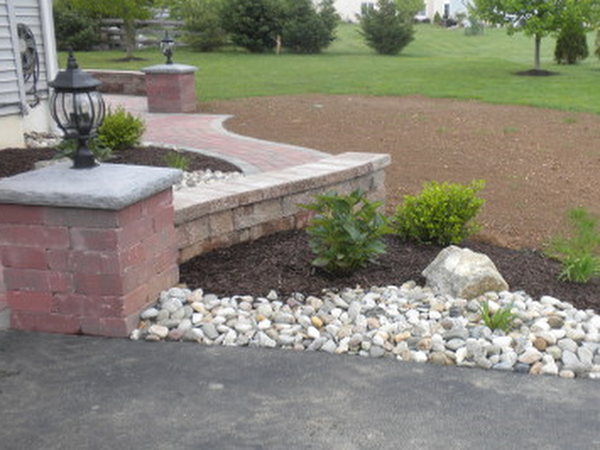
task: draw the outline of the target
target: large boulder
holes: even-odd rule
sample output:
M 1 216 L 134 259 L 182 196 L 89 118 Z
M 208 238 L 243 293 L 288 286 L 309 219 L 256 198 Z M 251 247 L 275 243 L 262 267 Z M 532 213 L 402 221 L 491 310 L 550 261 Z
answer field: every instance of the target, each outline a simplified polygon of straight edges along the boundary
M 449 295 L 455 298 L 471 299 L 490 291 L 501 292 L 510 288 L 489 257 L 484 254 L 473 252 L 472 250 L 455 246 L 449 246 L 440 252 L 433 262 L 422 272 L 427 281 L 427 285 L 435 291 L 444 295 Z

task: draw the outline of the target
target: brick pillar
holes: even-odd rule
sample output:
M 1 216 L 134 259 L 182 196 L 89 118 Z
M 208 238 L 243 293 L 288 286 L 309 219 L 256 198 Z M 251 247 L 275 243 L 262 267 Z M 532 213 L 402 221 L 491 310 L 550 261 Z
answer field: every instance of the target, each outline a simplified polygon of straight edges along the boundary
M 156 113 L 185 113 L 196 112 L 195 85 L 195 73 L 198 69 L 192 66 L 177 64 L 168 65 L 164 64 L 141 69 L 145 74 L 146 89 L 149 112 Z
M 156 300 L 161 291 L 176 284 L 178 280 L 177 251 L 171 186 L 181 174 L 175 170 L 106 164 L 92 169 L 71 169 L 62 165 L 28 173 L 0 181 L 0 251 L 7 302 L 11 311 L 10 326 L 14 329 L 72 334 L 78 333 L 108 336 L 127 336 L 138 323 L 139 311 Z

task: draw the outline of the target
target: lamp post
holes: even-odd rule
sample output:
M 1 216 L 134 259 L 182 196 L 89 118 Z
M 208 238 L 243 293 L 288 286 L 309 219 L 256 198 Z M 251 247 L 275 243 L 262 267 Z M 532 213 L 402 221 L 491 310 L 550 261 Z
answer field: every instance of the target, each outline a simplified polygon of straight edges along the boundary
M 85 72 L 80 70 L 71 50 L 70 50 L 66 71 L 60 71 L 56 77 L 49 85 L 54 88 L 50 101 L 50 110 L 52 117 L 67 139 L 76 139 L 78 143 L 77 149 L 73 159 L 74 163 L 73 168 L 90 168 L 97 165 L 93 155 L 88 146 L 89 140 L 96 136 L 97 130 L 104 118 L 105 110 L 105 105 L 101 95 L 96 88 L 102 83 Z
M 172 58 L 174 51 L 175 41 L 169 37 L 167 29 L 165 30 L 165 34 L 163 38 L 160 42 L 160 48 L 163 54 L 167 59 L 166 64 L 173 64 Z

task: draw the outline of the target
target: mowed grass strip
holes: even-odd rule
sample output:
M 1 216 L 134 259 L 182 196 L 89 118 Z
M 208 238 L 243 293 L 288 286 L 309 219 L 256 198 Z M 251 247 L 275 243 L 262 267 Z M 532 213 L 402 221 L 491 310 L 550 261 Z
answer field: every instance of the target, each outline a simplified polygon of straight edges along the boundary
M 267 96 L 320 93 L 329 94 L 391 96 L 418 94 L 430 97 L 480 100 L 491 103 L 516 104 L 600 113 L 600 64 L 593 54 L 595 47 L 593 34 L 587 36 L 591 57 L 576 66 L 555 65 L 553 58 L 555 39 L 544 38 L 542 49 L 542 68 L 559 73 L 550 77 L 517 77 L 515 73 L 533 68 L 534 40 L 521 34 L 508 36 L 503 29 L 487 28 L 482 36 L 466 36 L 463 29 L 444 29 L 429 25 L 416 25 L 415 39 L 397 56 L 379 56 L 366 46 L 356 25 L 342 24 L 338 29 L 338 38 L 328 50 L 320 55 L 266 54 L 252 54 L 236 49 L 213 53 L 197 53 L 185 48 L 176 48 L 175 62 L 199 67 L 196 77 L 196 90 L 199 101 Z M 165 62 L 158 49 L 144 49 L 136 53 L 144 61 L 116 62 L 125 55 L 121 51 L 76 53 L 81 68 L 132 70 Z M 65 66 L 66 54 L 60 54 L 61 67 Z

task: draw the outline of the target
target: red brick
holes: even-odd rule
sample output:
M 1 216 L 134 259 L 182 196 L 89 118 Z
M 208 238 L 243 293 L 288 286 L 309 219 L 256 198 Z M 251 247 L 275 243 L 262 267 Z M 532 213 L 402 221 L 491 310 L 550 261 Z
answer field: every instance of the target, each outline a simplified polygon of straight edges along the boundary
M 106 274 L 118 274 L 122 272 L 123 268 L 118 253 L 113 250 L 109 250 L 105 251 L 75 251 L 70 254 L 69 259 L 69 271 L 73 273 Z
M 77 334 L 81 331 L 79 322 L 75 316 L 29 312 L 19 311 L 11 311 L 10 326 L 13 329 L 42 332 L 69 334 Z
M 71 251 L 64 249 L 47 249 L 46 252 L 46 259 L 49 270 L 55 271 L 68 272 L 68 259 Z
M 119 222 L 117 214 L 113 211 L 94 209 L 64 208 L 47 208 L 44 220 L 46 224 L 53 225 L 75 227 L 104 228 L 114 228 L 119 226 Z
M 118 219 L 120 227 L 124 227 L 142 218 L 143 214 L 142 202 L 137 202 L 117 212 Z
M 169 188 L 158 193 L 153 196 L 146 199 L 141 202 L 142 211 L 143 211 L 142 215 L 146 217 L 150 216 L 151 217 L 165 208 L 171 206 L 173 202 L 173 195 L 172 190 L 173 189 Z
M 121 318 L 137 312 L 138 314 L 150 301 L 146 286 L 142 285 L 133 291 L 124 296 L 95 296 L 76 294 L 55 295 L 53 299 L 52 308 L 52 312 L 68 315 L 103 318 L 108 317 Z
M 176 285 L 179 281 L 179 266 L 174 266 L 159 274 L 152 278 L 148 283 L 148 295 L 150 300 L 152 301 L 157 298 L 163 290 L 167 290 Z
M 69 248 L 69 236 L 66 228 L 62 227 L 57 227 L 38 225 L 18 225 L 4 224 L 0 226 L 0 245 L 12 245 L 47 248 Z
M 118 248 L 119 229 L 105 229 L 83 228 L 74 227 L 70 229 L 71 245 L 74 250 L 94 250 L 99 251 Z
M 93 274 L 79 273 L 73 275 L 74 291 L 75 293 L 93 296 L 119 296 L 127 293 L 124 286 L 124 281 L 122 276 L 113 274 L 106 275 L 100 274 Z
M 133 291 L 124 296 L 122 300 L 124 309 L 123 310 L 123 314 L 126 316 L 135 313 L 139 314 L 144 308 L 155 301 L 155 298 L 150 298 L 148 294 L 148 288 L 147 284 L 145 284 L 140 286 Z
M 6 287 L 7 291 L 16 290 L 46 292 L 71 292 L 71 275 L 67 273 L 54 271 L 44 270 L 22 269 L 5 268 L 4 274 Z
M 29 224 L 31 225 L 44 223 L 45 207 L 5 204 L 0 204 L 0 223 L 21 224 Z
M 158 233 L 154 234 L 143 241 L 142 242 L 146 254 L 148 258 L 154 257 L 162 253 L 168 249 L 177 247 L 175 230 L 167 228 Z
M 171 249 L 167 249 L 163 254 L 156 256 L 153 260 L 153 269 L 155 274 L 161 273 L 166 270 L 173 266 L 176 266 L 177 264 L 178 251 Z
M 119 296 L 94 296 L 79 294 L 67 294 L 54 296 L 52 311 L 58 313 L 65 315 L 70 315 L 84 317 L 122 317 L 124 309 L 123 297 Z
M 153 232 L 159 232 L 166 228 L 174 227 L 174 206 L 164 207 L 161 211 L 159 211 L 155 214 L 152 219 L 153 223 Z
M 119 247 L 123 249 L 143 240 L 154 234 L 152 218 L 148 217 L 145 217 L 135 222 L 130 224 L 126 227 L 120 229 L 118 243 Z
M 128 337 L 131 333 L 139 324 L 139 314 L 135 313 L 125 318 L 97 318 L 93 317 L 89 318 L 81 318 L 81 330 L 84 334 L 91 335 L 111 337 Z
M 0 254 L 2 258 L 2 262 L 5 267 L 18 268 L 40 269 L 44 270 L 48 268 L 48 265 L 46 261 L 46 252 L 43 248 L 35 247 L 9 246 L 0 247 Z
M 51 312 L 53 301 L 52 294 L 47 292 L 23 291 L 8 291 L 6 295 L 8 305 L 15 311 L 46 312 Z
M 153 270 L 153 260 L 147 260 L 144 264 L 130 267 L 124 272 L 123 277 L 124 295 L 144 284 L 148 283 L 152 279 L 155 274 Z
M 125 270 L 130 267 L 143 264 L 147 257 L 145 249 L 143 244 L 139 243 L 130 247 L 125 250 L 120 252 L 119 255 L 121 261 L 122 269 Z

